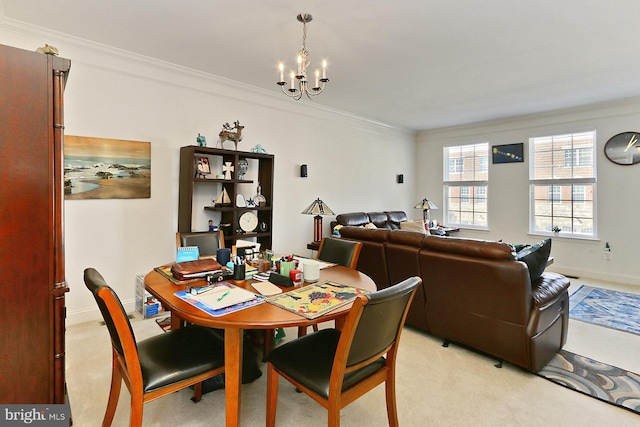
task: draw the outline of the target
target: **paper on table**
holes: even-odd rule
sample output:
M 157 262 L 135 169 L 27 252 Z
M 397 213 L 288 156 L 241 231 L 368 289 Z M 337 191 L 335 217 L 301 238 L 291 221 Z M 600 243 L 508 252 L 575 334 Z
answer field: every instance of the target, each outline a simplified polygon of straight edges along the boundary
M 253 287 L 262 295 L 270 296 L 282 293 L 282 290 L 277 286 L 269 282 L 259 282 L 255 283 L 252 283 L 252 287 Z
M 237 304 L 251 300 L 257 297 L 255 294 L 245 289 L 233 286 L 221 285 L 223 286 L 217 286 L 213 289 L 204 293 L 195 296 L 195 298 L 209 307 L 216 310 L 228 307 Z
M 323 269 L 332 267 L 338 265 L 337 263 L 333 263 L 313 258 L 303 257 L 295 254 L 293 258 L 299 261 L 299 268 L 303 268 L 303 262 L 306 258 L 307 259 L 315 261 L 320 264 L 319 265 L 319 269 Z

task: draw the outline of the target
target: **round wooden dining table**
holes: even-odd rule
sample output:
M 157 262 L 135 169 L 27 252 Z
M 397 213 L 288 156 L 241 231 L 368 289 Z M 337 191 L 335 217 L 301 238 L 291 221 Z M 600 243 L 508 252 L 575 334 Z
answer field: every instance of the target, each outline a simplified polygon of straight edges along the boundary
M 185 322 L 224 330 L 225 354 L 225 398 L 226 426 L 238 426 L 240 422 L 240 391 L 242 375 L 243 333 L 244 329 L 258 329 L 273 330 L 278 328 L 291 327 L 304 328 L 314 323 L 335 320 L 336 327 L 340 328 L 352 304 L 342 306 L 319 317 L 311 320 L 267 302 L 218 317 L 212 316 L 176 296 L 176 292 L 185 290 L 186 285 L 175 283 L 154 269 L 146 275 L 144 280 L 146 290 L 156 298 L 171 315 L 171 329 L 180 328 Z M 376 291 L 376 286 L 372 279 L 359 271 L 340 266 L 320 269 L 320 281 L 330 281 L 345 285 L 357 287 L 369 291 Z M 239 281 L 227 280 L 231 283 L 255 292 L 248 280 Z M 189 286 L 202 286 L 207 283 L 202 279 L 201 283 L 192 281 Z M 282 288 L 284 292 L 294 288 Z

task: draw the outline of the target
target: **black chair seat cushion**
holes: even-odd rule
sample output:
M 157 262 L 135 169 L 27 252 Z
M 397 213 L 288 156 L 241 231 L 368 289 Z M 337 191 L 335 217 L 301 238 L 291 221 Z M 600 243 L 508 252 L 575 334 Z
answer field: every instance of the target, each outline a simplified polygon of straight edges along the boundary
M 334 329 L 323 329 L 312 334 L 304 336 L 280 346 L 269 353 L 266 359 L 277 368 L 320 396 L 328 398 L 330 378 L 333 363 L 341 331 Z M 372 363 L 360 369 L 346 375 L 343 381 L 342 390 L 346 390 L 384 367 L 386 363 L 385 357 L 381 357 Z
M 197 326 L 190 326 L 158 335 L 141 341 L 137 344 L 142 372 L 144 393 L 205 372 L 216 368 L 224 366 L 224 342 L 214 331 L 208 328 Z

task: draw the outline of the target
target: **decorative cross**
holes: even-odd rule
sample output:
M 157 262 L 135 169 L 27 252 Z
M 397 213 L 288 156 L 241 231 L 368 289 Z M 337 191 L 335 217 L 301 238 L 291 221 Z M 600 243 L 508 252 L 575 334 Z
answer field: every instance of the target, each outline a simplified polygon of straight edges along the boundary
M 224 179 L 226 180 L 230 180 L 231 178 L 231 172 L 235 171 L 234 170 L 234 167 L 231 162 L 225 162 L 223 168 L 223 172 L 225 175 Z

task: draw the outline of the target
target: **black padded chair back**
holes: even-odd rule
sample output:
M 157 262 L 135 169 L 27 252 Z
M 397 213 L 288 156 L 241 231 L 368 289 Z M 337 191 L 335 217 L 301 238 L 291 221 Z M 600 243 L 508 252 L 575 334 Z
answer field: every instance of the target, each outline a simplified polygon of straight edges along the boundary
M 178 233 L 178 244 L 183 247 L 188 246 L 198 246 L 200 257 L 211 256 L 215 256 L 217 252 L 217 249 L 224 247 L 224 241 L 222 237 L 221 230 L 217 232 L 206 232 Z
M 134 343 L 135 343 L 135 336 L 127 315 L 119 298 L 112 288 L 107 285 L 103 277 L 99 272 L 92 268 L 87 268 L 84 272 L 84 279 L 86 287 L 90 290 L 96 301 L 109 332 L 112 343 L 114 347 L 120 356 L 124 357 L 123 345 L 116 327 L 114 319 L 104 300 L 100 295 L 101 289 L 105 289 L 109 292 L 120 307 L 120 312 L 116 312 L 115 315 L 120 316 L 125 320 Z
M 362 246 L 361 242 L 357 241 L 342 239 L 331 237 L 324 237 L 317 255 L 318 259 L 328 262 L 355 269 Z
M 369 301 L 364 307 L 353 337 L 346 366 L 352 366 L 369 359 L 384 352 L 392 346 L 398 336 L 399 330 L 403 325 L 408 309 L 408 304 L 416 287 L 420 284 L 420 279 L 416 277 L 411 277 L 397 284 L 379 291 L 366 295 Z

